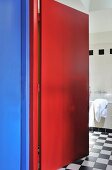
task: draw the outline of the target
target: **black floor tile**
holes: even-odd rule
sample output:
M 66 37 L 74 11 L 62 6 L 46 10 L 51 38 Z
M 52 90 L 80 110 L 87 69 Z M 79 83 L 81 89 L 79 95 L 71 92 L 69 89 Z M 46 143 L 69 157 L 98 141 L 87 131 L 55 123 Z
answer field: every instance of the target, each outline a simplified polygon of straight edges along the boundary
M 103 132 L 100 134 L 107 135 L 108 135 L 108 132 Z
M 105 159 L 109 159 L 110 157 L 110 155 L 103 154 L 99 154 L 99 158 Z
M 105 170 L 106 170 L 107 165 L 105 164 L 103 164 L 96 162 L 94 166 L 94 168 Z
M 78 160 L 74 162 L 71 162 L 79 165 L 81 165 L 82 164 L 84 160 Z
M 107 136 L 110 138 L 112 138 L 112 136 Z
M 112 129 L 107 129 L 105 130 L 109 133 L 112 133 Z
M 112 165 L 112 160 L 109 160 L 108 165 Z
M 100 136 L 100 134 L 92 134 L 92 136 Z
M 79 170 L 92 170 L 94 168 L 83 166 L 81 166 Z
M 102 150 L 112 151 L 112 148 L 110 147 L 103 146 Z
M 98 139 L 102 140 L 106 140 L 108 138 L 106 137 L 99 137 Z
M 85 166 L 82 166 L 78 169 L 81 170 L 92 170 L 93 168 Z
M 98 153 L 102 152 L 101 151 L 101 149 L 92 148 L 91 152 Z
M 85 160 L 89 161 L 94 162 L 97 160 L 97 157 L 88 156 L 88 158 L 87 156 Z
M 112 141 L 107 141 L 106 139 L 105 143 L 112 144 Z
M 104 143 L 96 142 L 95 145 L 102 146 L 104 145 Z

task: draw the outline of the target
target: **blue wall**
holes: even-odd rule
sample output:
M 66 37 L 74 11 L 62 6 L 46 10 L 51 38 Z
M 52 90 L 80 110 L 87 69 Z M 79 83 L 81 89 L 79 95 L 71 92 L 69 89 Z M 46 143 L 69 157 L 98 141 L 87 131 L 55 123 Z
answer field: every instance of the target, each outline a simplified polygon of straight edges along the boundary
M 22 23 L 22 51 L 21 74 L 22 75 L 21 80 L 21 92 L 22 110 L 21 129 L 22 129 L 21 133 L 22 138 L 21 145 L 21 170 L 29 170 L 29 0 L 22 0 L 22 19 L 21 17 Z
M 29 170 L 28 164 L 29 160 L 29 122 L 29 76 L 28 72 L 29 68 L 29 42 L 28 11 L 29 13 L 28 5 L 28 1 L 23 0 L 0 0 L 0 170 Z

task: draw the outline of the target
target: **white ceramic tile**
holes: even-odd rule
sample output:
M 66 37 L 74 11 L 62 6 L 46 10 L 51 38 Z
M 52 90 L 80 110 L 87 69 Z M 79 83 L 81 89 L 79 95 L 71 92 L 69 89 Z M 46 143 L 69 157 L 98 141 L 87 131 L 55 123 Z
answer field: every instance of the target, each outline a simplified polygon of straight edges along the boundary
M 70 164 L 66 167 L 73 170 L 80 170 L 78 169 L 82 166 L 80 165 L 74 164 Z
M 96 161 L 96 162 L 104 164 L 108 164 L 108 161 L 110 160 L 106 159 L 98 158 Z
M 112 166 L 111 165 L 107 165 L 107 166 L 106 170 L 112 170 Z
M 89 141 L 90 146 L 91 145 L 95 144 L 95 142 L 93 141 Z
M 91 148 L 89 148 L 89 153 L 91 150 Z
M 65 168 L 60 168 L 62 169 L 57 169 L 60 170 L 65 170 Z
M 105 143 L 104 146 L 108 147 L 112 147 L 112 144 Z
M 93 168 L 93 170 L 100 170 L 102 169 Z
M 109 159 L 110 160 L 112 160 L 112 154 Z
M 102 143 L 105 143 L 105 140 L 97 139 L 96 143 L 97 142 Z
M 112 136 L 112 133 L 109 133 L 109 136 Z
M 94 132 L 94 134 L 101 134 L 101 132 Z
M 103 146 L 95 145 L 94 144 L 93 148 L 98 149 L 102 149 Z
M 107 138 L 109 136 L 107 135 L 101 134 L 100 137 L 104 137 Z
M 105 140 L 109 141 L 112 141 L 112 138 L 108 138 Z
M 101 150 L 100 154 L 101 153 L 102 154 L 111 155 L 111 151 Z
M 94 167 L 95 162 L 87 161 L 86 160 L 81 164 L 84 166 L 90 167 Z
M 89 133 L 89 137 L 93 136 L 92 135 L 92 133 Z
M 98 157 L 99 155 L 99 153 L 96 153 L 90 152 L 89 156 Z
M 91 136 L 91 139 L 98 139 L 99 136 Z

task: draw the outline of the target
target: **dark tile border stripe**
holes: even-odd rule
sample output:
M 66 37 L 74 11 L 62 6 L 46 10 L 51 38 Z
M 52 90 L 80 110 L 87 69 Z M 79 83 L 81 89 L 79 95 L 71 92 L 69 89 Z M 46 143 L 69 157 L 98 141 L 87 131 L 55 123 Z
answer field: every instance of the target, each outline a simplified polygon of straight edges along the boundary
M 102 128 L 93 127 L 89 127 L 89 131 L 93 131 L 92 132 L 94 131 L 107 133 L 112 133 L 112 129 Z

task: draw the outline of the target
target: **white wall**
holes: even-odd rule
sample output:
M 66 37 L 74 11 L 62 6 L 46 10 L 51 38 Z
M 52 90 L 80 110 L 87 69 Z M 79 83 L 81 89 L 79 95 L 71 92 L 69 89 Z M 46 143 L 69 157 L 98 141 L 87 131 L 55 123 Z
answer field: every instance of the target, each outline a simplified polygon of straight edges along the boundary
M 89 0 L 91 1 L 90 6 L 90 11 L 103 9 L 112 8 L 112 0 Z
M 90 49 L 94 50 L 94 55 L 89 56 L 89 76 L 90 88 L 92 92 L 100 91 L 104 92 L 104 91 L 108 93 L 112 93 L 112 54 L 108 54 L 110 53 L 110 48 L 112 48 L 112 43 L 103 43 L 101 44 L 96 44 L 90 45 Z M 103 49 L 105 50 L 105 54 L 103 55 L 99 55 L 98 52 L 99 49 Z
M 89 34 L 89 41 L 90 47 L 93 43 L 93 45 L 96 44 L 105 44 L 112 43 L 112 31 L 108 31 L 106 32 L 92 33 Z
M 101 120 L 99 123 L 95 121 L 94 121 L 91 123 L 92 118 L 89 114 L 90 119 L 89 124 L 90 127 L 98 127 L 103 128 L 112 129 L 112 54 L 110 54 L 110 48 L 112 48 L 112 31 L 107 31 L 105 32 L 101 32 L 91 33 L 89 39 L 90 37 L 90 45 L 89 49 L 90 49 L 94 50 L 94 55 L 89 56 L 89 82 L 91 93 L 90 97 L 91 95 L 90 100 L 97 98 L 103 98 L 107 99 L 109 103 L 107 109 L 108 114 L 106 120 L 105 118 L 101 118 Z M 99 50 L 100 49 L 104 49 L 104 55 L 100 55 L 98 54 Z M 100 92 L 105 92 L 107 93 L 98 94 L 98 90 Z
M 90 12 L 89 17 L 90 21 L 89 19 L 90 22 L 89 23 L 90 33 L 94 33 L 103 32 L 112 31 L 112 9 L 104 9 L 106 10 L 102 10 Z

